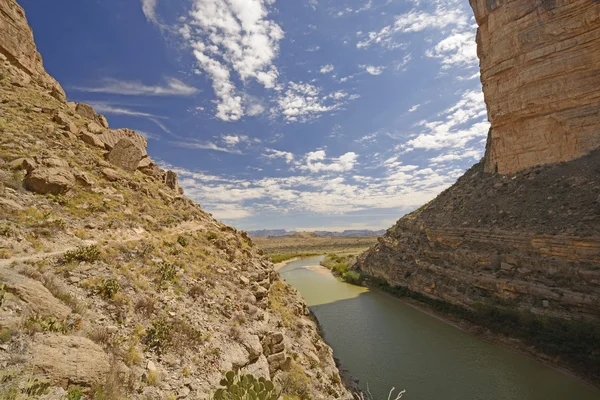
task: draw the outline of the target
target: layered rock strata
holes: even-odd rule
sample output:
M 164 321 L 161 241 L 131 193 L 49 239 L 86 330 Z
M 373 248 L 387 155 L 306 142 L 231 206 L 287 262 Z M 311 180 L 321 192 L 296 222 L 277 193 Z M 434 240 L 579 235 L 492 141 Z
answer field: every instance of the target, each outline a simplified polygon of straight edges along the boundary
M 567 161 L 583 156 L 600 145 L 600 2 L 591 0 L 470 0 L 478 24 L 477 45 L 481 69 L 481 78 L 491 126 L 486 155 L 485 169 L 489 172 L 512 173 L 532 166 Z

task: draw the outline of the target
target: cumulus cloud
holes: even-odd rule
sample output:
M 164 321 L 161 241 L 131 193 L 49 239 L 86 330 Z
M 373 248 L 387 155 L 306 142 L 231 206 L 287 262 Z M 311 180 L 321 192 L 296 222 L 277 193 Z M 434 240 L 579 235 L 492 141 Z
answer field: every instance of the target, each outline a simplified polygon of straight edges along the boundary
M 478 60 L 474 29 L 463 32 L 457 32 L 439 42 L 434 48 L 426 52 L 426 56 L 441 59 L 442 68 L 475 66 Z
M 385 68 L 386 67 L 381 66 L 365 65 L 360 65 L 360 67 L 366 71 L 368 73 L 375 76 L 380 75 L 384 72 Z
M 147 96 L 190 96 L 197 93 L 199 90 L 177 79 L 173 78 L 165 78 L 166 85 L 146 85 L 140 82 L 134 81 L 124 81 L 108 78 L 104 80 L 102 85 L 93 87 L 74 87 L 73 89 L 80 92 L 99 93 L 122 95 Z
M 338 158 L 334 158 L 330 160 L 327 160 L 325 150 L 318 150 L 314 152 L 307 153 L 305 159 L 305 164 L 300 166 L 299 169 L 303 170 L 307 170 L 314 173 L 319 172 L 344 172 L 351 171 L 354 167 L 358 158 L 357 154 L 353 152 L 346 153 Z
M 183 38 L 189 42 L 199 66 L 210 77 L 217 100 L 217 118 L 226 121 L 237 121 L 247 113 L 242 97 L 233 81 L 232 72 L 243 84 L 254 80 L 267 89 L 275 89 L 279 73 L 274 63 L 279 51 L 279 42 L 284 36 L 283 30 L 273 20 L 269 19 L 270 8 L 276 0 L 194 0 L 192 10 L 180 31 Z
M 320 72 L 322 74 L 328 74 L 332 72 L 333 72 L 334 68 L 335 67 L 331 64 L 324 65 L 326 66 L 321 67 Z

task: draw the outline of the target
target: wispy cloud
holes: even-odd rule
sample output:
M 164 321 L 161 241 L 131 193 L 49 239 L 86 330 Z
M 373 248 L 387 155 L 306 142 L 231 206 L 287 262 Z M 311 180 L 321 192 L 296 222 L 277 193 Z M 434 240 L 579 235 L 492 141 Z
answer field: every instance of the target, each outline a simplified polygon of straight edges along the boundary
M 165 118 L 152 114 L 138 111 L 130 109 L 101 102 L 90 102 L 90 105 L 94 108 L 96 112 L 106 114 L 123 115 L 136 117 L 157 118 Z
M 197 93 L 198 89 L 194 88 L 175 78 L 166 78 L 166 85 L 162 86 L 158 86 L 146 85 L 140 82 L 132 81 L 125 81 L 109 78 L 104 80 L 102 85 L 93 87 L 74 87 L 73 89 L 80 92 L 101 93 L 121 95 L 144 96 L 190 96 Z
M 209 150 L 240 155 L 243 154 L 241 150 L 235 148 L 224 146 L 220 146 L 213 142 L 209 141 L 204 142 L 195 140 L 188 140 L 184 141 L 171 141 L 170 144 L 178 147 L 190 149 Z

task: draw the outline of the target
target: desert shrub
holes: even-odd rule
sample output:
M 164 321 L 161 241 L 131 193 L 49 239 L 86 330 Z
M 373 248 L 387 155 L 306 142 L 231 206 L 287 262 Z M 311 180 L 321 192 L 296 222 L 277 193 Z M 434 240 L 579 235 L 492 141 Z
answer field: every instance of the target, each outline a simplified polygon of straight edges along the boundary
M 155 311 L 156 301 L 154 297 L 145 296 L 137 300 L 134 307 L 135 312 L 143 315 L 148 316 L 152 315 Z
M 155 351 L 160 354 L 171 345 L 172 339 L 173 338 L 172 331 L 172 325 L 165 318 L 161 318 L 153 321 L 151 327 L 147 331 L 146 335 L 143 340 L 143 343 L 151 350 Z
M 6 288 L 5 284 L 0 282 L 0 305 L 1 307 L 6 297 Z
M 43 317 L 38 315 L 34 315 L 25 320 L 24 325 L 25 330 L 30 334 L 33 334 L 39 332 L 52 332 L 66 334 L 68 330 L 67 326 L 61 321 L 54 317 Z
M 158 269 L 158 275 L 159 273 L 158 281 L 159 279 L 159 285 L 165 284 L 163 283 L 167 282 L 174 282 L 177 275 L 177 268 L 171 263 L 164 261 L 159 264 Z
M 98 294 L 105 299 L 112 299 L 118 293 L 121 288 L 119 282 L 114 278 L 104 278 L 101 283 L 96 286 L 94 290 L 94 294 Z
M 88 262 L 92 263 L 100 259 L 100 251 L 96 245 L 91 245 L 89 246 L 80 246 L 76 249 L 71 251 L 65 252 L 60 259 L 60 263 L 67 264 L 73 262 Z
M 195 300 L 204 295 L 205 294 L 205 290 L 203 286 L 201 284 L 197 283 L 196 282 L 189 290 L 189 295 Z
M 342 275 L 342 278 L 347 282 L 351 284 L 358 285 L 362 284 L 362 279 L 361 274 L 355 271 L 348 271 Z
M 184 236 L 179 236 L 177 239 L 177 243 L 181 245 L 183 247 L 187 247 L 189 244 L 189 239 Z
M 232 371 L 228 371 L 220 382 L 222 388 L 218 389 L 211 398 L 213 400 L 251 400 L 255 399 L 268 400 L 276 400 L 279 396 L 276 391 L 273 383 L 262 377 L 257 379 L 252 374 L 238 375 Z
M 84 395 L 83 391 L 79 388 L 72 388 L 71 390 L 70 388 L 65 397 L 65 400 L 78 400 L 82 399 Z
M 218 237 L 217 233 L 213 232 L 209 232 L 206 234 L 206 238 L 210 241 L 213 241 L 217 239 Z
M 288 370 L 282 374 L 282 379 L 281 383 L 282 387 L 282 392 L 287 395 L 297 396 L 302 399 L 308 399 L 312 398 L 310 394 L 311 381 L 304 371 L 302 367 L 295 362 L 292 361 Z

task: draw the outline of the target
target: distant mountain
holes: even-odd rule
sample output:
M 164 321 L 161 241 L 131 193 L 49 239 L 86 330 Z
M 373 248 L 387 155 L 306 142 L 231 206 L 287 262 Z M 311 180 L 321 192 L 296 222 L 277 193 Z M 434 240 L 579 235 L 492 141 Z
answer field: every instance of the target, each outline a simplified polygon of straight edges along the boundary
M 342 232 L 320 231 L 316 231 L 313 233 L 319 236 L 338 237 L 348 237 L 371 236 L 380 236 L 386 233 L 386 230 L 380 230 L 376 231 L 370 230 L 346 230 Z M 298 233 L 295 231 L 288 231 L 284 229 L 275 229 L 273 230 L 262 230 L 250 231 L 249 234 L 252 237 L 274 237 L 291 236 Z
M 317 231 L 313 232 L 320 236 L 348 237 L 371 236 L 380 236 L 386 233 L 386 230 L 380 230 L 376 231 L 370 230 L 346 230 L 342 232 Z
M 251 237 L 276 237 L 287 236 L 297 233 L 294 231 L 287 231 L 283 229 L 266 230 L 262 230 L 250 231 L 248 232 Z

